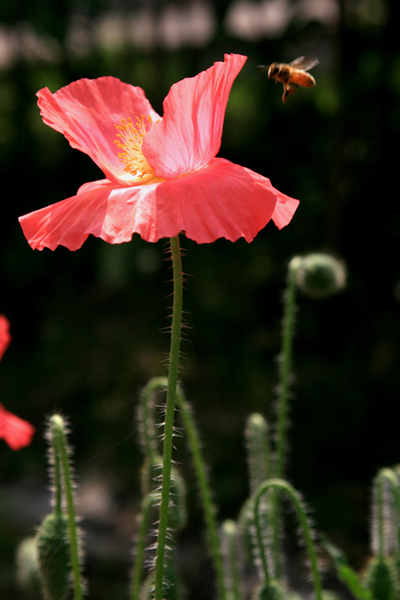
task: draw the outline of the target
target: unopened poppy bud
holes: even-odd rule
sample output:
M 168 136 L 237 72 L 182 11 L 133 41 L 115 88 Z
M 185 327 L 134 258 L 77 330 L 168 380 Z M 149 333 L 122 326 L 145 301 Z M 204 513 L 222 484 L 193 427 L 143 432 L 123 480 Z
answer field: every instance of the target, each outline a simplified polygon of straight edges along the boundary
M 371 559 L 367 567 L 365 575 L 365 584 L 374 600 L 394 600 L 398 597 L 397 593 L 398 585 L 398 579 L 394 565 L 390 558 L 385 556 L 378 556 Z
M 70 551 L 68 537 L 68 523 L 67 518 L 63 513 L 54 512 L 46 517 L 39 528 L 37 534 L 36 539 L 38 555 L 39 567 L 43 590 L 45 600 L 64 600 L 67 596 L 69 588 L 70 578 Z
M 239 558 L 238 533 L 236 524 L 232 519 L 228 519 L 223 522 L 221 530 L 221 547 L 224 560 L 225 579 L 227 587 L 229 591 L 229 595 L 233 597 L 235 596 L 234 589 L 239 594 L 240 584 L 240 573 Z
M 271 453 L 269 439 L 268 425 L 263 415 L 256 413 L 252 413 L 247 420 L 245 432 L 250 481 L 250 490 L 253 494 L 260 484 L 270 476 L 270 455 Z
M 295 257 L 290 264 L 290 268 L 296 269 L 296 282 L 298 286 L 305 295 L 318 299 L 324 298 L 339 292 L 346 286 L 346 269 L 343 262 L 328 254 L 320 253 L 313 253 L 303 257 Z

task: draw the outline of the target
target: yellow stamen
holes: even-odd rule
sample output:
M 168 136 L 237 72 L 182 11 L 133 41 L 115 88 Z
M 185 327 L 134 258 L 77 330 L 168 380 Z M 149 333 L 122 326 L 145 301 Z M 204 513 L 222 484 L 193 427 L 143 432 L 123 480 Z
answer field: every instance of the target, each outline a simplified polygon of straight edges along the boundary
M 124 171 L 140 179 L 148 175 L 153 175 L 154 171 L 150 166 L 143 154 L 141 149 L 144 137 L 154 124 L 150 115 L 146 117 L 142 114 L 140 118 L 136 117 L 136 124 L 134 125 L 130 118 L 121 120 L 119 124 L 115 126 L 118 131 L 117 138 L 114 142 L 123 152 L 118 153 L 118 158 L 125 164 Z

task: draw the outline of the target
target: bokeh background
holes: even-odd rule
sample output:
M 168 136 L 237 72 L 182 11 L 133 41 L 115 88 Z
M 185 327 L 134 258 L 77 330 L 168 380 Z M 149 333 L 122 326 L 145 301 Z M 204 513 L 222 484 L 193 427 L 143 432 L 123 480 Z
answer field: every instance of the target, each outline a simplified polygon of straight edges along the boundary
M 153 376 L 164 375 L 171 286 L 165 241 L 150 246 L 135 235 L 129 244 L 112 246 L 90 237 L 80 250 L 31 251 L 17 222 L 18 216 L 75 194 L 81 184 L 103 176 L 88 157 L 71 148 L 64 137 L 42 124 L 34 93 L 45 85 L 53 91 L 79 78 L 112 75 L 143 88 L 154 108 L 162 115 L 162 102 L 174 81 L 197 74 L 231 51 L 248 55 L 248 60 L 234 83 L 226 114 L 220 155 L 269 177 L 274 186 L 302 202 L 290 225 L 280 232 L 270 223 L 251 244 L 222 240 L 202 246 L 182 237 L 187 287 L 183 301 L 189 328 L 182 379 L 188 399 L 192 402 L 203 441 L 219 518 L 235 518 L 248 492 L 242 429 L 248 414 L 257 410 L 273 421 L 283 291 L 288 260 L 294 255 L 324 249 L 347 261 L 348 287 L 342 294 L 321 302 L 299 297 L 295 344 L 288 477 L 306 497 L 319 530 L 326 532 L 347 554 L 352 565 L 360 568 L 368 554 L 370 483 L 378 468 L 399 463 L 400 385 L 400 304 L 398 144 L 400 125 L 400 77 L 399 4 L 394 0 L 170 0 L 20 0 L 0 3 L 0 164 L 2 205 L 0 267 L 0 311 L 11 320 L 13 341 L 0 364 L 0 399 L 8 409 L 33 423 L 38 430 L 31 446 L 15 454 L 0 441 L 0 598 L 27 598 L 16 588 L 13 562 L 17 543 L 32 533 L 48 509 L 49 497 L 44 434 L 46 417 L 58 410 L 69 417 L 88 558 L 86 571 L 93 599 L 127 598 L 131 543 L 140 498 L 139 479 L 142 457 L 138 443 L 136 410 L 141 387 Z M 202 521 L 192 469 L 183 440 L 177 440 L 177 457 L 187 478 L 191 521 L 180 541 L 182 567 L 198 573 L 188 597 L 199 597 L 200 582 L 207 571 Z M 282 86 L 274 86 L 256 66 L 315 53 L 321 63 L 312 71 L 318 83 L 314 90 L 299 90 L 282 105 Z

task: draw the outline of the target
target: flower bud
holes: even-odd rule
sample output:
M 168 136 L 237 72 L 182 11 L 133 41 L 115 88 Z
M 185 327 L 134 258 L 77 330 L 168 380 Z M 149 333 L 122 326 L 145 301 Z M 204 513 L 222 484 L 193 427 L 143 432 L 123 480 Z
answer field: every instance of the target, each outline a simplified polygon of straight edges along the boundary
M 235 597 L 235 590 L 239 595 L 240 587 L 240 575 L 242 570 L 239 559 L 239 551 L 237 527 L 235 521 L 227 518 L 223 523 L 221 529 L 221 548 L 224 561 L 225 582 L 230 596 Z
M 42 582 L 43 591 L 45 600 L 64 600 L 68 593 L 70 578 L 70 551 L 68 537 L 68 524 L 67 517 L 63 514 L 55 512 L 46 517 L 39 528 L 37 534 L 36 539 L 40 574 Z
M 346 269 L 344 263 L 330 255 L 322 253 L 313 253 L 303 257 L 293 257 L 289 267 L 296 270 L 296 282 L 300 290 L 306 295 L 313 298 L 318 299 L 324 298 L 339 292 L 346 286 Z
M 254 493 L 258 486 L 270 476 L 270 458 L 271 452 L 269 438 L 268 425 L 264 417 L 258 413 L 252 413 L 247 420 L 245 432 L 245 436 L 247 448 L 247 457 L 249 469 L 250 489 L 251 493 Z
M 365 573 L 365 584 L 371 593 L 374 600 L 396 600 L 397 597 L 398 581 L 397 575 L 393 564 L 389 557 L 383 556 L 377 556 L 370 560 Z

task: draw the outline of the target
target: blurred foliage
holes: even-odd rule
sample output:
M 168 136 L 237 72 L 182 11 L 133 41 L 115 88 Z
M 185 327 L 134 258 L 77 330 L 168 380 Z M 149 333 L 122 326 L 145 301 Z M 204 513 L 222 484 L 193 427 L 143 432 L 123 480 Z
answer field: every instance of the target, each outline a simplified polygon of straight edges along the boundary
M 233 86 L 227 111 L 220 155 L 270 177 L 274 186 L 302 202 L 291 224 L 280 232 L 270 223 L 251 244 L 221 240 L 206 246 L 184 239 L 187 288 L 184 303 L 189 327 L 182 381 L 197 414 L 221 518 L 234 517 L 247 492 L 242 433 L 247 414 L 258 411 L 268 417 L 273 409 L 283 290 L 287 263 L 294 254 L 328 249 L 348 262 L 349 286 L 343 294 L 323 302 L 300 298 L 294 354 L 295 375 L 289 476 L 314 508 L 317 525 L 344 546 L 353 562 L 361 561 L 367 537 L 369 483 L 378 467 L 399 462 L 400 268 L 398 253 L 400 222 L 397 177 L 398 149 L 395 141 L 400 129 L 400 49 L 398 40 L 399 4 L 394 0 L 343 0 L 274 2 L 286 6 L 286 25 L 279 35 L 244 39 L 230 33 L 225 25 L 233 3 L 220 0 L 208 5 L 215 24 L 208 41 L 169 47 L 156 34 L 146 47 L 126 38 L 118 27 L 151 5 L 156 26 L 172 3 L 95 0 L 32 0 L 0 3 L 0 171 L 3 193 L 0 311 L 11 320 L 13 340 L 1 363 L 0 398 L 7 408 L 35 424 L 38 430 L 32 446 L 16 454 L 2 443 L 0 503 L 0 573 L 7 572 L 14 548 L 23 535 L 32 534 L 32 521 L 21 521 L 10 490 L 22 480 L 29 490 L 46 485 L 43 432 L 45 418 L 56 409 L 71 418 L 78 473 L 83 480 L 92 471 L 107 479 L 117 506 L 135 510 L 141 457 L 136 440 L 136 409 L 139 390 L 151 376 L 164 375 L 169 336 L 159 332 L 167 327 L 171 288 L 164 241 L 150 246 L 135 235 L 131 243 L 113 247 L 91 237 L 79 251 L 31 251 L 16 220 L 20 215 L 74 195 L 82 183 L 103 177 L 89 158 L 71 149 L 64 138 L 42 123 L 35 101 L 35 92 L 45 85 L 53 91 L 75 79 L 109 74 L 143 87 L 154 108 L 162 114 L 162 101 L 174 81 L 196 74 L 231 51 L 246 54 L 249 58 Z M 282 89 L 273 85 L 255 66 L 313 53 L 321 62 L 313 71 L 318 86 L 312 90 L 300 90 L 282 106 Z M 337 18 L 327 22 L 313 14 L 306 18 L 305 6 L 333 6 Z M 0 577 L 0 596 L 17 598 L 10 575 Z M 185 461 L 184 441 L 178 440 L 177 456 L 191 481 L 191 467 Z M 201 523 L 195 490 L 192 523 Z M 189 3 L 176 1 L 175 8 L 183 11 Z M 15 515 L 6 527 L 2 515 Z M 101 584 L 95 597 L 101 600 Z

